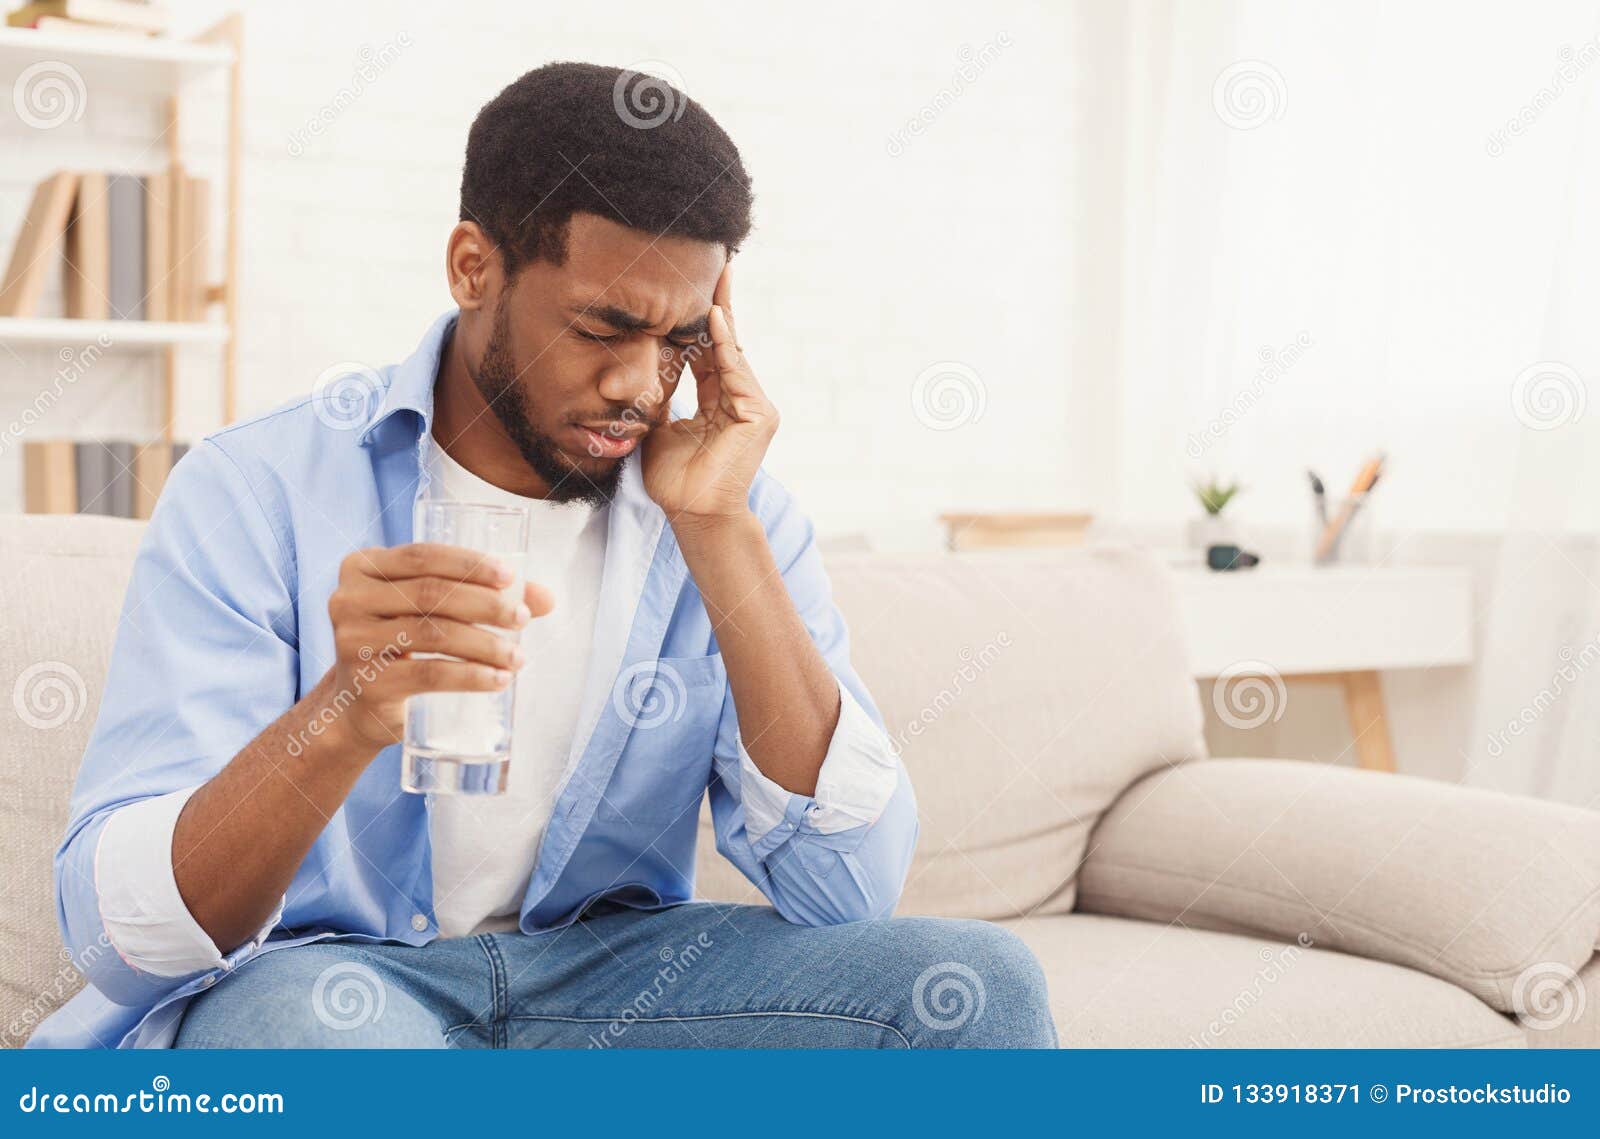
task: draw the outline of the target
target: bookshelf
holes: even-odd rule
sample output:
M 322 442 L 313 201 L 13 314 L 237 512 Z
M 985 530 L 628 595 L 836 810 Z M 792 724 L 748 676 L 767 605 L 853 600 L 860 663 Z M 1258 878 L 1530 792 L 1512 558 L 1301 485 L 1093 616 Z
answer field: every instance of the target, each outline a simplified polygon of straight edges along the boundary
M 0 343 L 57 346 L 69 346 L 106 340 L 110 351 L 125 349 L 151 350 L 167 347 L 225 345 L 230 338 L 230 327 L 221 323 L 178 322 L 139 320 L 91 320 L 56 318 L 18 318 L 0 317 Z
M 161 37 L 112 36 L 0 26 L 0 71 L 8 88 L 18 74 L 39 61 L 48 60 L 70 65 L 89 86 L 130 94 L 156 95 L 178 91 L 192 80 L 235 63 L 237 53 L 232 42 L 213 40 L 180 40 Z
M 184 104 L 186 92 L 198 80 L 222 74 L 226 77 L 226 126 L 221 193 L 224 219 L 221 279 L 200 282 L 205 318 L 199 321 L 89 320 L 42 316 L 0 317 L 0 344 L 68 346 L 102 345 L 107 352 L 157 352 L 163 356 L 160 402 L 161 444 L 173 443 L 179 351 L 189 346 L 217 349 L 223 422 L 235 419 L 237 403 L 240 166 L 242 147 L 242 17 L 235 12 L 191 38 L 106 35 L 0 26 L 0 89 L 10 90 L 30 68 L 44 64 L 70 66 L 93 96 L 154 98 L 162 101 L 161 131 L 151 142 L 164 148 L 168 169 L 185 168 L 180 126 L 184 116 L 197 110 Z M 49 147 L 50 132 L 40 131 L 35 145 Z M 221 307 L 220 321 L 212 312 Z

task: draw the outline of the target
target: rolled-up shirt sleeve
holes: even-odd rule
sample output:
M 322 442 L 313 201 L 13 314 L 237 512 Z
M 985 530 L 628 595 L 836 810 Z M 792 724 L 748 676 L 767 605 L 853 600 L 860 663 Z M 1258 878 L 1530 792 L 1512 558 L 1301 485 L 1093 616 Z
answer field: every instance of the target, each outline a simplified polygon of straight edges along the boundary
M 225 966 L 225 956 L 191 914 L 178 889 L 172 858 L 173 836 L 180 813 L 198 785 L 126 805 L 112 813 L 99 834 L 94 857 L 94 873 L 100 916 L 108 942 L 125 964 L 136 971 L 158 977 L 178 977 Z M 282 898 L 272 916 L 250 940 L 250 948 L 258 948 L 282 917 Z
M 739 739 L 740 776 L 746 828 L 753 843 L 759 843 L 796 813 L 815 834 L 832 834 L 875 823 L 889 803 L 899 781 L 899 765 L 886 736 L 849 690 L 840 684 L 840 715 L 812 797 L 789 792 L 762 773 Z

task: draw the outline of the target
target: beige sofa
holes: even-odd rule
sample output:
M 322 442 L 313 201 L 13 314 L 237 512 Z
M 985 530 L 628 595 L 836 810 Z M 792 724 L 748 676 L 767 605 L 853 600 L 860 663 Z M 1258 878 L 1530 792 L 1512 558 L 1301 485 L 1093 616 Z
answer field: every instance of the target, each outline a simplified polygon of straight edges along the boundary
M 1067 1046 L 1600 1046 L 1600 814 L 1566 806 L 1309 763 L 1206 758 L 1197 690 L 1188 672 L 1165 574 L 1136 552 L 1109 549 L 1067 553 L 906 557 L 855 555 L 830 559 L 837 598 L 851 623 L 855 658 L 903 752 L 917 789 L 924 831 L 900 911 L 1001 920 L 1032 946 L 1047 970 L 1056 1022 Z M 79 985 L 57 940 L 50 867 L 77 762 L 91 725 L 139 524 L 103 519 L 8 518 L 0 529 L 5 588 L 0 604 L 0 718 L 0 1035 L 13 1046 Z M 708 838 L 702 843 L 701 894 L 723 900 L 759 900 L 754 890 L 716 855 Z

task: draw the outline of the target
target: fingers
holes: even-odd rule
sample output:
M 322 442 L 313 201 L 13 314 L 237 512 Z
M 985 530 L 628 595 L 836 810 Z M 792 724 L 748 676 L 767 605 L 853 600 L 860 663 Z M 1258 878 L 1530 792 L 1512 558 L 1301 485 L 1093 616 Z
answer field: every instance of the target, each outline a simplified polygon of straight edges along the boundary
M 533 617 L 542 617 L 554 610 L 555 604 L 554 595 L 546 587 L 534 582 L 527 582 L 524 586 L 524 602 Z
M 709 329 L 713 345 L 712 353 L 722 396 L 736 400 L 745 397 L 761 396 L 761 389 L 734 339 L 732 329 L 727 317 L 720 305 L 713 305 L 709 317 Z
M 518 670 L 526 661 L 518 640 L 477 625 L 445 619 L 418 616 L 356 624 L 335 634 L 341 652 L 358 658 L 376 656 L 391 660 L 403 654 L 440 654 L 507 670 Z
M 439 658 L 414 659 L 406 658 L 390 664 L 385 676 L 398 692 L 409 694 L 446 691 L 477 692 L 502 690 L 510 684 L 514 674 L 510 671 L 478 663 Z
M 505 591 L 438 577 L 419 577 L 393 581 L 368 580 L 340 593 L 348 598 L 347 602 L 358 615 L 382 618 L 408 617 L 418 615 L 476 624 L 487 624 L 514 630 L 522 628 L 532 617 L 532 609 L 521 600 Z
M 715 287 L 712 301 L 713 305 L 721 309 L 737 344 L 736 322 L 733 311 L 732 284 L 732 260 L 726 263 Z
M 380 547 L 359 551 L 347 557 L 341 565 L 341 583 L 360 576 L 386 581 L 395 581 L 423 577 L 435 577 L 499 588 L 509 585 L 514 579 L 514 572 L 502 561 L 474 550 L 434 543 L 412 543 L 390 548 Z

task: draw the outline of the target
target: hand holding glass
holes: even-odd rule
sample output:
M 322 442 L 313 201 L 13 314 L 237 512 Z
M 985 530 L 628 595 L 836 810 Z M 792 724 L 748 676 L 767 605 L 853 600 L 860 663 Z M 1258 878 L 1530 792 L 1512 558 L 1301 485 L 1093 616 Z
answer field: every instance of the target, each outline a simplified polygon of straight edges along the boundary
M 411 696 L 407 701 L 402 757 L 402 788 L 408 792 L 461 795 L 495 795 L 505 790 L 511 756 L 515 682 L 496 692 L 432 692 Z M 514 579 L 502 592 L 519 604 L 524 596 L 523 574 L 530 517 L 525 507 L 419 499 L 414 514 L 414 540 L 468 548 L 513 567 Z M 512 630 L 484 624 L 483 628 L 509 638 L 518 635 Z

